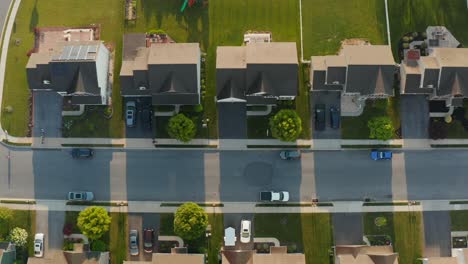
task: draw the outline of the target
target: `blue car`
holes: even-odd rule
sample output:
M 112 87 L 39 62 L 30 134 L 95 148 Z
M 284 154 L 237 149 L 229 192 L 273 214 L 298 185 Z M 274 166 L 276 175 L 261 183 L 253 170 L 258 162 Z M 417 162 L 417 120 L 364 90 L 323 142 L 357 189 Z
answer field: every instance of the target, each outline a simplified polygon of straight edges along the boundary
M 392 152 L 387 150 L 372 150 L 371 153 L 371 158 L 374 160 L 391 160 L 392 158 Z

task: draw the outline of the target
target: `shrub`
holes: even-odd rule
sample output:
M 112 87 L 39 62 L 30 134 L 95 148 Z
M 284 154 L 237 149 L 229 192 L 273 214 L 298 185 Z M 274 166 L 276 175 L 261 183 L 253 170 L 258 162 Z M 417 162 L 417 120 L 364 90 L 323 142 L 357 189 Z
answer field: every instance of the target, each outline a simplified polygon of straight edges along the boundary
M 417 38 L 419 35 L 419 33 L 417 32 L 413 32 L 412 35 L 413 38 Z
M 431 121 L 429 127 L 429 135 L 431 139 L 436 140 L 441 139 L 445 139 L 448 135 L 448 127 L 446 123 L 440 120 L 436 119 L 431 119 Z
M 387 219 L 384 217 L 376 217 L 374 220 L 374 224 L 378 227 L 382 227 L 387 225 Z
M 63 230 L 63 234 L 68 236 L 72 234 L 73 230 L 73 224 L 69 223 L 68 223 L 64 225 Z
M 111 218 L 108 213 L 103 207 L 91 206 L 80 212 L 77 221 L 77 225 L 81 232 L 89 238 L 93 240 L 98 239 L 105 233 L 109 230 L 109 227 L 111 222 Z
M 283 141 L 295 141 L 298 137 L 302 131 L 302 122 L 300 118 L 294 110 L 286 109 L 281 110 L 274 116 L 270 119 L 269 123 L 272 134 L 273 137 Z
M 179 207 L 175 213 L 174 224 L 174 232 L 179 236 L 184 239 L 189 240 L 193 240 L 198 238 L 203 235 L 205 231 L 208 224 L 208 216 L 202 207 L 192 202 L 188 202 Z
M 92 242 L 91 246 L 91 250 L 94 251 L 104 252 L 107 251 L 107 247 L 106 243 L 101 240 L 96 240 Z
M 10 209 L 6 207 L 0 207 L 0 237 L 6 235 L 8 232 L 11 222 L 13 219 L 13 211 Z
M 402 41 L 406 43 L 409 42 L 409 37 L 408 36 L 404 36 L 402 39 Z
M 410 43 L 403 43 L 402 45 L 403 49 L 408 49 L 410 45 L 408 44 Z
M 394 130 L 393 125 L 389 117 L 383 116 L 381 117 L 377 117 L 372 119 L 368 121 L 368 127 L 370 131 L 370 133 L 369 138 L 373 139 L 384 140 L 388 140 L 392 138 L 393 136 Z
M 69 251 L 73 250 L 73 244 L 72 242 L 68 240 L 64 240 L 63 247 L 61 248 L 65 251 Z
M 194 106 L 194 111 L 198 113 L 202 112 L 203 111 L 203 107 L 200 103 L 199 105 Z
M 27 242 L 28 234 L 26 230 L 18 227 L 14 227 L 10 232 L 9 236 L 9 240 L 15 244 L 16 246 L 21 247 L 25 246 Z
M 167 129 L 169 136 L 183 142 L 188 142 L 193 139 L 196 134 L 196 127 L 193 121 L 185 116 L 184 114 L 178 114 L 170 118 L 169 123 Z

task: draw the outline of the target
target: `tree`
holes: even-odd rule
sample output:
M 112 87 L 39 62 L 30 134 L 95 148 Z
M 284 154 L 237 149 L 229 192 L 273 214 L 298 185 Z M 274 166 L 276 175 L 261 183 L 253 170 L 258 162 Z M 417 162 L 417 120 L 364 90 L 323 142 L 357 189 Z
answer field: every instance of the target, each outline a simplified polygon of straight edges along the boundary
M 174 232 L 179 236 L 187 240 L 193 240 L 203 235 L 205 231 L 208 224 L 208 216 L 203 208 L 192 202 L 188 202 L 180 206 L 177 210 L 175 214 L 174 223 Z
M 0 238 L 7 235 L 8 232 L 10 227 L 11 222 L 13 218 L 13 211 L 10 209 L 6 207 L 0 207 Z
M 372 119 L 368 121 L 368 128 L 370 129 L 370 133 L 369 138 L 373 139 L 384 140 L 388 140 L 392 138 L 394 133 L 394 130 L 392 122 L 389 117 L 383 116 L 381 117 L 377 117 Z
M 295 141 L 298 137 L 302 131 L 302 122 L 300 118 L 294 110 L 288 109 L 281 110 L 275 115 L 270 119 L 269 123 L 272 134 L 273 137 L 283 141 Z
M 169 123 L 167 129 L 167 131 L 170 137 L 174 138 L 183 142 L 188 142 L 193 139 L 193 138 L 196 134 L 196 127 L 193 121 L 185 116 L 184 114 L 178 114 L 170 118 Z
M 111 222 L 111 218 L 106 210 L 102 207 L 93 206 L 87 208 L 79 213 L 77 221 L 77 225 L 81 232 L 89 238 L 89 239 L 94 240 L 99 239 L 102 235 L 108 231 Z
M 15 244 L 16 246 L 21 247 L 25 246 L 27 242 L 28 234 L 26 230 L 18 227 L 15 227 L 10 231 L 9 240 Z

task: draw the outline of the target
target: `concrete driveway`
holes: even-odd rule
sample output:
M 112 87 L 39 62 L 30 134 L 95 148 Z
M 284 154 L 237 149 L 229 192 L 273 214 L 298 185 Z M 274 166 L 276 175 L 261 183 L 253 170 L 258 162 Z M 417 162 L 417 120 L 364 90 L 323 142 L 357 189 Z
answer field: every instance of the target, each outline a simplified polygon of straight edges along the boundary
M 400 103 L 401 103 L 400 109 L 402 136 L 403 138 L 414 139 L 428 139 L 429 112 L 429 104 L 425 95 L 401 95 Z
M 37 210 L 36 213 L 36 233 L 45 233 L 44 252 L 44 258 L 52 261 L 55 263 L 63 263 L 60 261 L 65 261 L 63 254 L 62 248 L 63 244 L 63 228 L 65 217 L 65 211 L 59 211 Z M 33 236 L 36 234 L 31 234 L 29 235 Z
M 310 102 L 311 106 L 310 109 L 311 113 L 312 135 L 314 139 L 341 139 L 341 129 L 335 129 L 331 128 L 330 115 L 330 107 L 334 106 L 340 108 L 341 102 L 341 97 L 340 92 L 329 91 L 329 92 L 322 91 L 316 92 L 311 92 L 310 98 Z M 326 111 L 326 116 L 325 120 L 326 124 L 325 129 L 322 131 L 315 130 L 315 106 L 318 104 L 324 104 Z
M 332 220 L 334 236 L 334 240 L 336 245 L 359 245 L 363 243 L 363 217 L 362 213 L 336 213 L 332 215 Z
M 450 234 L 451 230 L 450 211 L 424 211 L 423 214 L 424 228 L 425 242 L 424 257 L 447 257 L 451 256 L 451 236 Z
M 33 126 L 33 137 L 41 137 L 41 131 L 43 128 L 46 137 L 61 137 L 62 121 L 62 107 L 63 99 L 60 95 L 55 92 L 49 91 L 42 91 L 38 92 L 33 92 Z
M 137 110 L 136 117 L 136 125 L 133 127 L 126 127 L 126 138 L 154 138 L 154 131 L 152 126 L 155 122 L 154 121 L 154 116 L 152 116 L 152 121 L 150 122 L 147 120 L 143 120 L 142 115 L 143 109 L 147 109 L 152 110 L 152 103 L 150 97 L 138 97 L 132 98 L 126 97 L 122 100 L 124 100 L 124 109 L 127 101 L 135 101 Z
M 247 128 L 246 113 L 247 109 L 245 103 L 218 103 L 218 116 L 219 138 L 222 139 L 243 139 L 247 138 Z
M 130 260 L 135 261 L 139 260 L 144 261 L 151 261 L 153 254 L 145 253 L 143 247 L 143 230 L 146 228 L 153 228 L 155 231 L 155 242 L 153 245 L 153 252 L 157 252 L 157 236 L 159 228 L 159 224 L 160 220 L 159 218 L 159 214 L 147 213 L 132 213 L 128 215 L 128 231 L 134 229 L 138 231 L 139 239 L 139 256 L 130 256 L 129 248 L 127 253 Z M 122 238 L 125 239 L 130 239 L 128 238 Z

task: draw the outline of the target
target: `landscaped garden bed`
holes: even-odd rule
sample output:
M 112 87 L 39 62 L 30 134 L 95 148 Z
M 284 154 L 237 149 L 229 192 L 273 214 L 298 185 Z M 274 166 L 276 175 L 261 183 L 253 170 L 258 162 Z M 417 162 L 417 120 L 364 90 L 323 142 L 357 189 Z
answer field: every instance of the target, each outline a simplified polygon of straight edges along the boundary
M 36 221 L 36 212 L 27 210 L 12 210 L 7 208 L 1 207 L 0 210 L 2 210 L 2 219 L 0 219 L 0 241 L 7 241 L 7 238 L 13 229 L 17 228 L 24 229 L 27 234 L 27 238 L 25 246 L 16 246 L 16 257 L 17 263 L 26 263 L 29 256 L 33 256 L 34 252 L 33 245 L 34 236 L 36 231 L 35 229 Z

